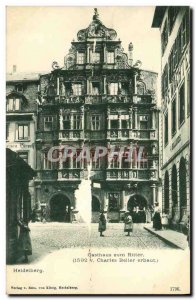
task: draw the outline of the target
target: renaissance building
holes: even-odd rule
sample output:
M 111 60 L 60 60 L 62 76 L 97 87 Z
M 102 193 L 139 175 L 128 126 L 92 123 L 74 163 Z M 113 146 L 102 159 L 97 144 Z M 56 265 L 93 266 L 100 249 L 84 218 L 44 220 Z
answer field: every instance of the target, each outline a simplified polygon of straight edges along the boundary
M 161 114 L 162 125 L 161 132 L 162 130 L 161 157 L 162 182 L 163 188 L 163 208 L 169 215 L 173 227 L 178 229 L 185 224 L 190 213 L 190 182 L 189 178 L 190 172 L 190 9 L 187 7 L 156 7 L 152 27 L 159 28 L 161 35 L 162 57 L 161 61 L 162 69 L 162 116 Z
M 91 170 L 90 174 L 92 198 L 91 200 L 92 222 L 98 221 L 99 210 L 103 210 L 111 222 L 119 222 L 127 209 L 132 210 L 137 207 L 141 210 L 154 205 L 157 200 L 159 181 L 159 112 L 157 106 L 157 74 L 150 71 L 142 70 L 140 61 L 133 62 L 133 46 L 131 42 L 128 47 L 128 54 L 125 53 L 114 29 L 110 29 L 103 25 L 99 18 L 96 8 L 92 20 L 86 29 L 79 30 L 77 34 L 77 41 L 73 40 L 69 52 L 65 57 L 64 65 L 61 69 L 57 63 L 53 63 L 53 72 L 40 76 L 40 88 L 36 137 L 36 161 L 37 177 L 35 182 L 37 205 L 46 208 L 46 219 L 53 221 L 80 221 L 79 201 L 76 196 L 76 192 L 82 180 L 88 177 L 88 162 L 86 158 L 79 160 L 75 159 L 85 148 L 90 150 L 91 158 L 98 147 L 105 147 L 108 151 L 107 155 L 100 157 L 96 161 L 92 159 L 90 165 Z M 65 160 L 58 159 L 54 162 L 49 159 L 48 153 L 52 147 L 58 147 L 63 150 L 57 150 L 57 158 L 61 157 L 66 145 L 77 149 L 75 156 L 69 157 Z M 114 148 L 114 154 L 112 159 L 108 161 L 108 153 Z M 127 162 L 127 152 L 133 148 L 131 159 Z M 124 149 L 124 154 L 119 156 L 119 149 Z M 140 159 L 137 159 L 140 152 Z

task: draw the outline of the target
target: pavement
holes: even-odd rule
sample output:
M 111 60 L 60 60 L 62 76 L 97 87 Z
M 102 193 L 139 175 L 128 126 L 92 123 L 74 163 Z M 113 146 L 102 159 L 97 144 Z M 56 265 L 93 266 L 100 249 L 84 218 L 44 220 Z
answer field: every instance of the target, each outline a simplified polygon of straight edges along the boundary
M 155 230 L 152 226 L 152 224 L 146 224 L 144 227 L 144 229 L 160 239 L 169 245 L 175 248 L 178 248 L 184 250 L 188 248 L 187 236 L 182 233 L 169 229 Z
M 39 260 L 43 257 L 57 250 L 75 248 L 109 248 L 118 249 L 119 247 L 133 249 L 131 250 L 152 249 L 170 249 L 174 248 L 173 245 L 167 243 L 143 228 L 145 224 L 134 224 L 133 231 L 128 237 L 124 231 L 124 223 L 107 223 L 107 229 L 104 233 L 104 237 L 99 237 L 98 224 L 90 224 L 89 227 L 84 224 L 78 223 L 73 224 L 67 223 L 58 223 L 54 222 L 48 223 L 42 223 L 38 222 L 36 223 L 30 223 L 29 226 L 31 230 L 30 234 L 33 248 L 33 255 L 29 256 L 29 262 L 35 262 Z

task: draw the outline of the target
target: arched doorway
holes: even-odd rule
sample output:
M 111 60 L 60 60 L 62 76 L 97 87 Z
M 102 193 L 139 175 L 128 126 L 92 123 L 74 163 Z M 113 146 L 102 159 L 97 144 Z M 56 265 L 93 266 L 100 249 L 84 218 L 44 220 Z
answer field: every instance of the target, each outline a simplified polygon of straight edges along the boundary
M 165 213 L 167 213 L 168 215 L 169 211 L 169 176 L 168 171 L 166 171 L 164 181 L 164 207 Z
M 93 196 L 92 197 L 92 212 L 100 212 L 100 203 L 97 197 Z
M 62 194 L 58 194 L 58 195 L 53 196 L 51 200 L 50 201 L 50 220 L 56 222 L 69 222 L 71 221 L 70 208 L 70 201 L 67 197 Z
M 176 165 L 174 165 L 172 169 L 172 216 L 173 218 L 175 214 L 175 210 L 177 209 L 177 195 L 178 197 L 177 190 L 177 172 Z
M 127 210 L 129 210 L 131 212 L 134 224 L 135 223 L 145 223 L 146 221 L 146 210 L 148 206 L 148 203 L 146 199 L 142 196 L 138 194 L 131 196 L 127 204 Z
M 181 158 L 180 162 L 179 173 L 179 186 L 180 208 L 180 220 L 181 220 L 183 216 L 186 212 L 187 204 L 187 199 L 186 182 L 186 163 L 184 158 Z
M 94 196 L 92 196 L 91 208 L 92 210 L 92 217 L 91 222 L 93 223 L 97 223 L 99 221 L 100 207 L 100 202 L 98 198 Z

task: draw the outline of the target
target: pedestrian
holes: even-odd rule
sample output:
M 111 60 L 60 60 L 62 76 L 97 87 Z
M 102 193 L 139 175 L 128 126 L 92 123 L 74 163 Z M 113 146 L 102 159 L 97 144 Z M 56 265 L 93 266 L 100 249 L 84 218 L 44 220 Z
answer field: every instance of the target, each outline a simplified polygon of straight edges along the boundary
M 100 233 L 100 237 L 103 237 L 104 236 L 103 233 L 106 229 L 106 220 L 103 210 L 100 214 L 99 219 L 99 223 L 98 230 Z
M 146 221 L 147 223 L 151 223 L 151 211 L 149 207 L 147 207 L 146 212 Z
M 156 203 L 155 206 L 154 214 L 153 219 L 153 228 L 156 230 L 161 230 L 162 228 L 161 218 L 161 214 L 159 213 L 161 213 L 158 203 Z
M 18 250 L 23 254 L 24 258 L 23 262 L 26 263 L 28 262 L 28 255 L 32 255 L 32 247 L 31 243 L 30 234 L 29 235 L 30 230 L 28 226 L 28 222 L 23 221 L 25 220 L 20 219 L 18 222 L 18 224 L 20 228 L 18 243 Z
M 127 232 L 127 236 L 130 236 L 130 232 L 134 231 L 133 230 L 133 222 L 132 217 L 130 212 L 126 212 L 125 214 L 124 221 L 124 232 Z
M 168 215 L 164 212 L 162 215 L 162 223 L 163 229 L 168 229 L 169 222 Z

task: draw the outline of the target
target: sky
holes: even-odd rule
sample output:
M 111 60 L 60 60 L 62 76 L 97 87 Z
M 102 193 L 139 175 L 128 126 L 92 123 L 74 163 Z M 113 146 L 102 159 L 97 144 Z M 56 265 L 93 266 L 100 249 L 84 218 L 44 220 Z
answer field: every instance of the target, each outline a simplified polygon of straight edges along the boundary
M 73 39 L 77 40 L 77 32 L 81 29 L 88 27 L 93 18 L 93 7 L 38 6 L 19 6 L 21 7 L 8 6 L 6 14 L 7 18 L 6 35 L 6 52 L 7 72 L 12 72 L 13 65 L 17 65 L 17 72 L 34 72 L 51 71 L 51 66 L 53 61 L 57 61 L 61 68 L 64 64 L 64 58 L 67 54 Z M 102 7 L 98 7 L 99 18 L 106 27 L 115 29 L 118 37 L 121 41 L 125 52 L 128 52 L 128 45 L 131 41 L 134 47 L 133 54 L 133 61 L 142 60 L 142 69 L 160 72 L 161 59 L 160 52 L 160 34 L 159 29 L 151 28 L 153 17 L 155 7 L 133 7 L 129 6 L 115 7 Z

